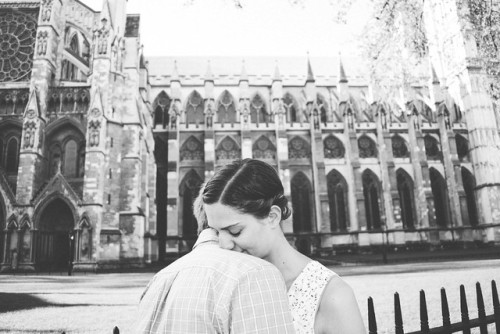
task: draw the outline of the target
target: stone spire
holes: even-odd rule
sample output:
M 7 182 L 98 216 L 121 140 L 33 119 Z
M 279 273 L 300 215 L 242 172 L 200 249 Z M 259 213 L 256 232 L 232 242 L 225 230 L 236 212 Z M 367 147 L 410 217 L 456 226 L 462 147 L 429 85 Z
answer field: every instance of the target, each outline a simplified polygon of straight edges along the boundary
M 278 62 L 276 59 L 276 62 L 274 74 L 272 81 L 274 82 L 275 81 L 282 81 L 281 75 L 279 69 Z
M 339 83 L 347 83 L 348 81 L 344 68 L 341 56 L 339 53 Z
M 171 82 L 175 81 L 180 82 L 179 74 L 178 73 L 177 62 L 178 61 L 174 60 L 174 66 L 171 77 Z
M 434 67 L 432 63 L 431 64 L 432 85 L 432 88 L 434 99 L 436 106 L 440 103 L 443 102 L 444 95 L 442 89 L 440 85 L 440 82 L 438 78 Z
M 242 60 L 242 67 L 239 81 L 241 82 L 242 81 L 247 81 L 248 83 L 249 79 L 248 81 L 248 76 L 246 70 L 245 64 L 245 60 Z
M 309 55 L 308 53 L 307 65 L 308 67 L 307 72 L 308 70 L 307 76 L 306 83 L 309 82 L 315 82 L 315 79 L 313 74 L 312 67 L 310 61 Z
M 211 63 L 209 59 L 207 63 L 207 68 L 206 73 L 204 79 L 204 81 L 214 81 L 214 78 L 211 67 Z

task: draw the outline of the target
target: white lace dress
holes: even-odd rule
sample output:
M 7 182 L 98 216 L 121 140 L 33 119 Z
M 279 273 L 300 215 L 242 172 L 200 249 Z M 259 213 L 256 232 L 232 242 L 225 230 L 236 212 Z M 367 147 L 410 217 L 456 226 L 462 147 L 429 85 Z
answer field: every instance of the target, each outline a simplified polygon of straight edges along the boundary
M 316 261 L 310 261 L 292 284 L 288 292 L 288 296 L 296 334 L 314 334 L 314 326 L 316 314 L 319 306 L 324 289 L 332 277 L 336 275 L 335 273 Z

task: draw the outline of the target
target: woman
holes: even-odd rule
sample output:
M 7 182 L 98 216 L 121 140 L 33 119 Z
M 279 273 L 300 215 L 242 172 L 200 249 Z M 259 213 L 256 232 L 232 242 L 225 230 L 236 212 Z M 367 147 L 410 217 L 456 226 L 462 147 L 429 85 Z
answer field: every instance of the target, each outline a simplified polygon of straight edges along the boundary
M 288 218 L 291 214 L 281 181 L 273 167 L 259 160 L 247 159 L 236 161 L 221 168 L 206 184 L 200 193 L 209 226 L 218 231 L 220 247 L 249 254 L 269 261 L 279 269 L 285 279 L 296 333 L 366 333 L 357 303 L 353 291 L 338 275 L 294 249 L 286 239 L 281 228 L 281 222 Z

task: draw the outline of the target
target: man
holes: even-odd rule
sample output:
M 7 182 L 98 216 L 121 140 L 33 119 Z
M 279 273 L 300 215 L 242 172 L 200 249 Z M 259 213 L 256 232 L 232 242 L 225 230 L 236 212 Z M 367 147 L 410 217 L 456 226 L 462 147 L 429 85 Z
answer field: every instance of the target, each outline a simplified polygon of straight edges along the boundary
M 294 333 L 284 281 L 279 271 L 268 262 L 248 255 L 222 249 L 218 245 L 217 231 L 208 228 L 201 198 L 199 195 L 194 204 L 194 214 L 198 221 L 199 237 L 192 251 L 160 271 L 149 283 L 141 299 L 139 307 L 139 323 L 135 333 L 236 333 Z

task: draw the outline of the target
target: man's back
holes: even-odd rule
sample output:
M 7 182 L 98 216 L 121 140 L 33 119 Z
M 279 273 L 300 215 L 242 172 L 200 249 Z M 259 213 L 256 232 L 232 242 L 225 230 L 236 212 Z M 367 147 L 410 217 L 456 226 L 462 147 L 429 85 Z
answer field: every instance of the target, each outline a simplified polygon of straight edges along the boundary
M 210 241 L 199 245 L 191 252 L 162 270 L 151 280 L 141 300 L 138 332 L 143 333 L 293 333 L 293 327 L 284 283 L 281 275 L 275 267 L 263 260 L 247 255 L 221 249 L 214 243 Z

